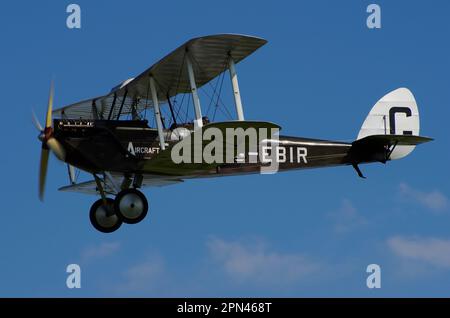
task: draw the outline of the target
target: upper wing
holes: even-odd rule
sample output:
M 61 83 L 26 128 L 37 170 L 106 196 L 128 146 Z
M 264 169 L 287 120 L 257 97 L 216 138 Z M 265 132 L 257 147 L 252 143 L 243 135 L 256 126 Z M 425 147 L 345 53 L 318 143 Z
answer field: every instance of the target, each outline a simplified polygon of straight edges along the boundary
M 190 86 L 185 63 L 185 59 L 187 52 L 191 58 L 198 88 L 204 85 L 222 73 L 226 68 L 229 57 L 232 57 L 236 64 L 264 45 L 267 41 L 258 37 L 230 34 L 221 34 L 195 38 L 188 41 L 142 73 L 135 78 L 127 80 L 115 88 L 108 94 L 73 104 L 54 110 L 53 114 L 57 117 L 92 119 L 102 118 L 107 119 L 116 117 L 121 109 L 121 114 L 129 114 L 134 110 L 139 113 L 146 108 L 154 107 L 149 92 L 149 75 L 153 76 L 157 84 L 158 99 L 162 104 L 169 98 L 178 94 L 190 92 Z

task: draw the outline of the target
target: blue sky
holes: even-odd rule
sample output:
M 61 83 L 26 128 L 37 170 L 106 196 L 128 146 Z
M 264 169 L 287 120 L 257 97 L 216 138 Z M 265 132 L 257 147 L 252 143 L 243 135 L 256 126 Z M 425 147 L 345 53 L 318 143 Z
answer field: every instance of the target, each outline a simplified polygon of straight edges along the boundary
M 4 3 L 0 15 L 3 152 L 1 168 L 2 218 L 0 225 L 0 296 L 161 296 L 364 296 L 448 296 L 450 291 L 450 210 L 448 178 L 449 174 L 450 52 L 448 15 L 450 4 L 446 1 L 375 1 L 382 9 L 382 29 L 370 31 L 366 26 L 366 8 L 370 1 L 258 1 L 257 5 L 252 1 L 76 1 L 82 9 L 82 29 L 70 31 L 65 25 L 67 0 Z M 134 226 L 124 226 L 111 236 L 98 233 L 90 225 L 87 212 L 95 197 L 58 192 L 57 188 L 68 183 L 65 166 L 51 158 L 45 204 L 37 199 L 37 180 L 40 146 L 30 119 L 32 107 L 43 121 L 51 77 L 56 81 L 56 105 L 60 106 L 104 93 L 124 79 L 136 75 L 173 49 L 192 37 L 215 33 L 240 33 L 261 36 L 270 42 L 238 67 L 246 119 L 273 121 L 281 125 L 283 134 L 352 141 L 374 102 L 388 92 L 404 85 L 415 93 L 421 116 L 421 134 L 435 138 L 434 142 L 421 146 L 409 157 L 386 165 L 376 164 L 361 167 L 369 179 L 361 180 L 350 167 L 190 181 L 180 185 L 144 190 L 150 201 L 150 211 L 144 222 Z M 372 263 L 380 264 L 382 272 L 382 289 L 370 290 L 366 287 L 366 266 Z M 70 290 L 66 287 L 66 265 L 78 263 L 82 270 L 82 289 Z

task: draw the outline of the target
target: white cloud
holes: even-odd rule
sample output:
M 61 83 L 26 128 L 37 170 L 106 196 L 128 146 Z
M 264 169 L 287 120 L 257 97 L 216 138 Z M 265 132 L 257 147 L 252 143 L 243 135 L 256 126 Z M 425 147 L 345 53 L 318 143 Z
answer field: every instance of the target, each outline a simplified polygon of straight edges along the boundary
M 422 191 L 415 189 L 411 187 L 405 183 L 401 183 L 399 187 L 401 194 L 406 198 L 417 202 L 423 206 L 434 211 L 442 211 L 447 209 L 449 205 L 449 200 L 444 194 L 437 190 L 429 191 L 431 192 Z
M 297 281 L 306 277 L 319 269 L 319 265 L 311 261 L 305 256 L 298 254 L 291 254 L 269 251 L 266 245 L 261 242 L 256 242 L 245 244 L 238 242 L 229 242 L 217 238 L 213 238 L 206 242 L 211 256 L 221 267 L 229 277 L 240 282 L 248 282 L 278 284 L 294 283 Z
M 341 201 L 341 206 L 337 210 L 330 213 L 329 217 L 334 220 L 335 223 L 334 228 L 335 232 L 341 234 L 349 232 L 362 226 L 368 224 L 367 220 L 362 216 L 354 206 L 350 200 L 345 199 Z
M 95 246 L 91 246 L 82 251 L 81 256 L 82 263 L 83 262 L 88 262 L 92 261 L 96 259 L 101 259 L 109 256 L 113 254 L 120 249 L 121 244 L 118 242 L 105 242 Z
M 148 258 L 144 261 L 136 264 L 130 267 L 124 272 L 122 273 L 123 281 L 115 286 L 115 291 L 121 295 L 126 294 L 143 293 L 147 294 L 149 293 L 158 292 L 157 286 L 161 284 L 161 278 L 165 272 L 165 268 L 163 260 L 159 257 L 151 257 L 153 258 Z M 159 294 L 161 294 L 160 290 Z
M 411 260 L 420 261 L 441 268 L 450 269 L 450 240 L 435 238 L 421 238 L 417 237 L 409 238 L 398 236 L 387 239 L 387 244 L 391 251 L 397 256 L 407 260 Z

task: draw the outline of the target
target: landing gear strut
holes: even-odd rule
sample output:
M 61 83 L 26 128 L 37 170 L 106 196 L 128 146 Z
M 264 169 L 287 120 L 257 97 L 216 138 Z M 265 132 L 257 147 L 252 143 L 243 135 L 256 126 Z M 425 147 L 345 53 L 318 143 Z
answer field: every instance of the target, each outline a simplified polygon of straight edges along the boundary
M 115 199 L 107 198 L 102 198 L 96 201 L 92 206 L 90 210 L 90 220 L 94 228 L 103 233 L 110 233 L 116 231 L 123 223 L 130 224 L 134 224 L 138 223 L 144 219 L 148 212 L 148 202 L 144 194 L 136 189 L 131 188 L 129 189 L 125 189 L 118 193 Z

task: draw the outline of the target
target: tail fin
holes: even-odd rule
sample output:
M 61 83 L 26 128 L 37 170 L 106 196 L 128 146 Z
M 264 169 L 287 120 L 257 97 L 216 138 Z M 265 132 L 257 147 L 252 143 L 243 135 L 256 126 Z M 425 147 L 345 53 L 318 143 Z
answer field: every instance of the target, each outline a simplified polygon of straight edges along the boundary
M 372 108 L 365 120 L 358 135 L 357 140 L 374 135 L 400 135 L 419 136 L 420 124 L 418 107 L 414 97 L 410 90 L 406 88 L 399 88 L 389 93 L 380 99 Z M 400 144 L 395 147 L 390 155 L 390 159 L 399 159 L 404 157 L 411 153 L 414 149 L 416 145 L 410 145 Z

